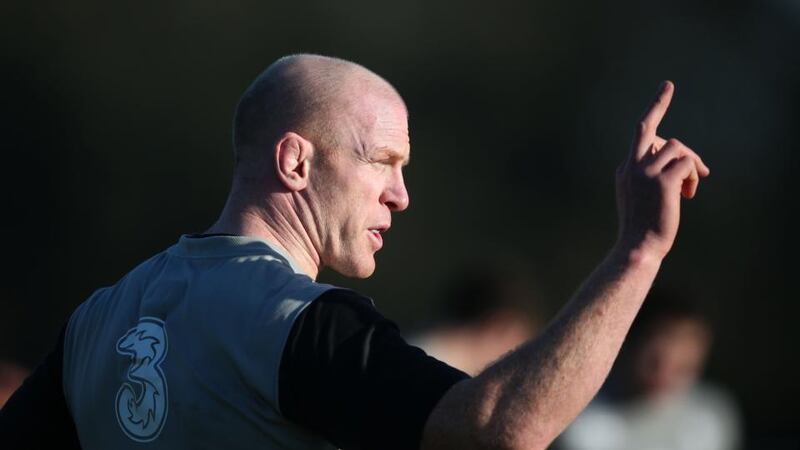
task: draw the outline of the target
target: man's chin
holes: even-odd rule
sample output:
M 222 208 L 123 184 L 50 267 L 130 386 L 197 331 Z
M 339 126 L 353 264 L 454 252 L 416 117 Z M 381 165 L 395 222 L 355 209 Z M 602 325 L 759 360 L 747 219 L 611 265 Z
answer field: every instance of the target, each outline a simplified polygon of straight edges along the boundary
M 370 277 L 374 272 L 376 268 L 374 257 L 371 256 L 360 261 L 349 261 L 345 264 L 341 264 L 340 267 L 330 267 L 335 271 L 341 275 L 349 278 L 364 279 Z
M 375 269 L 375 264 L 373 263 L 367 267 L 363 267 L 348 276 L 352 278 L 365 279 L 369 277 L 374 273 Z

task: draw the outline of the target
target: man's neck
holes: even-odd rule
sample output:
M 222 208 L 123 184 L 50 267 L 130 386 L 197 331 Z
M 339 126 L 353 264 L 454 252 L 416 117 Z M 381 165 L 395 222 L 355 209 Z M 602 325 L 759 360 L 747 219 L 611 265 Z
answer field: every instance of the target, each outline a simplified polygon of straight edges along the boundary
M 204 233 L 222 233 L 256 237 L 265 240 L 287 254 L 304 273 L 313 279 L 317 277 L 320 266 L 320 259 L 301 221 L 289 208 L 271 207 L 266 208 L 246 207 L 235 208 L 228 204 L 217 222 Z

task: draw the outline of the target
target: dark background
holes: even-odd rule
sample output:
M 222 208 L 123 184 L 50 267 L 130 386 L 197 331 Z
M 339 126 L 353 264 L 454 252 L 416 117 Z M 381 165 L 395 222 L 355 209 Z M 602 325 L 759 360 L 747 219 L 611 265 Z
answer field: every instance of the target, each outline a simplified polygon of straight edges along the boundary
M 615 237 L 613 171 L 628 149 L 634 123 L 663 78 L 675 81 L 677 93 L 659 134 L 678 137 L 700 153 L 713 171 L 694 201 L 685 203 L 681 232 L 659 280 L 699 297 L 716 322 L 717 336 L 707 375 L 733 392 L 743 408 L 750 448 L 790 448 L 798 442 L 797 300 L 788 269 L 798 240 L 790 222 L 795 202 L 794 175 L 798 155 L 800 3 L 792 0 L 680 2 L 404 1 L 271 2 L 259 1 L 13 1 L 0 3 L 0 130 L 5 254 L 0 291 L 3 304 L 0 355 L 32 366 L 47 352 L 70 312 L 98 286 L 111 284 L 135 264 L 173 243 L 181 233 L 202 231 L 213 222 L 226 197 L 232 164 L 230 121 L 238 96 L 255 76 L 274 59 L 292 52 L 313 52 L 353 59 L 385 77 L 404 95 L 410 110 L 413 162 L 406 172 L 412 208 L 396 217 L 371 280 L 345 282 L 327 272 L 321 279 L 352 286 L 375 298 L 381 310 L 405 327 L 414 327 L 434 311 L 443 284 L 460 266 L 480 261 L 499 262 L 527 270 L 540 291 L 543 315 L 552 316 L 609 248 Z

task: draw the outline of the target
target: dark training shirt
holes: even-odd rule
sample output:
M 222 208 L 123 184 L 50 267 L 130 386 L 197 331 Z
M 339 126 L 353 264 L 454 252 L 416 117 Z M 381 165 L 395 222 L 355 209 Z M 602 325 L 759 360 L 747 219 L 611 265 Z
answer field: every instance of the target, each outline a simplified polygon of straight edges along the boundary
M 283 351 L 279 374 L 279 408 L 288 420 L 315 432 L 342 449 L 415 449 L 419 447 L 424 426 L 431 411 L 450 387 L 468 376 L 405 342 L 396 325 L 382 316 L 368 298 L 346 289 L 331 289 L 319 296 L 295 320 Z M 62 382 L 64 335 L 63 329 L 56 347 L 10 399 L 0 414 L 0 442 L 13 444 L 9 448 L 48 448 L 55 442 L 61 448 L 80 448 L 74 423 L 67 407 Z

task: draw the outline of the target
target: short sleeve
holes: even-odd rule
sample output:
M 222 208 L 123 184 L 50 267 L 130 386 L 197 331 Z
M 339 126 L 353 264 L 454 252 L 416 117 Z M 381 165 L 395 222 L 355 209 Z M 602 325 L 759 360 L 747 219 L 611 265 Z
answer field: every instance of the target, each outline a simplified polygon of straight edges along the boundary
M 284 417 L 321 435 L 344 450 L 363 449 L 415 449 L 419 447 L 424 426 L 431 412 L 441 398 L 454 384 L 469 377 L 464 373 L 426 354 L 420 349 L 405 342 L 395 324 L 382 316 L 374 307 L 370 299 L 348 290 L 336 289 L 328 291 L 312 302 L 295 321 L 283 352 L 279 375 L 279 404 Z

